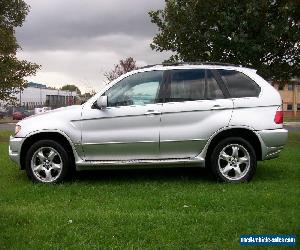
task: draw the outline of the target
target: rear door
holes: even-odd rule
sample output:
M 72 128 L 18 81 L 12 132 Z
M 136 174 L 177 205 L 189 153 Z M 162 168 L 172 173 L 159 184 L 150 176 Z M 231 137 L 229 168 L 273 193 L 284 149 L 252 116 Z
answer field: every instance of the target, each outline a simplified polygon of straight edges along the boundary
M 214 76 L 212 71 L 204 69 L 175 69 L 167 72 L 166 79 L 161 90 L 164 100 L 162 110 L 160 136 L 160 154 L 161 158 L 191 158 L 195 157 L 201 152 L 207 141 L 213 133 L 227 126 L 231 117 L 233 106 L 233 101 L 229 97 L 228 92 L 222 82 Z

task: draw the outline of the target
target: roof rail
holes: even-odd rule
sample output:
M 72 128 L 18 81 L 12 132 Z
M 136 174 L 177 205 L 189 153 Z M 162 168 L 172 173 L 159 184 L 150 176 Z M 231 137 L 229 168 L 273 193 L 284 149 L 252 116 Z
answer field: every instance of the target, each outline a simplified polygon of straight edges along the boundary
M 142 69 L 149 68 L 157 66 L 161 65 L 159 66 L 163 66 L 163 64 L 151 64 L 153 65 L 148 65 L 140 67 L 138 67 L 138 69 Z
M 182 62 L 166 63 L 161 64 L 164 66 L 171 66 L 175 65 L 173 66 L 180 65 L 212 65 L 229 66 L 242 67 L 242 65 L 233 64 L 229 63 L 215 62 L 210 62 L 204 61 L 206 62 L 197 61 L 199 62 Z
M 243 67 L 242 65 L 232 64 L 228 63 L 216 62 L 202 62 L 198 61 L 200 62 L 178 62 L 166 63 L 150 65 L 148 65 L 138 68 L 141 69 L 148 68 L 158 66 L 172 66 L 189 65 L 211 65 L 226 66 Z

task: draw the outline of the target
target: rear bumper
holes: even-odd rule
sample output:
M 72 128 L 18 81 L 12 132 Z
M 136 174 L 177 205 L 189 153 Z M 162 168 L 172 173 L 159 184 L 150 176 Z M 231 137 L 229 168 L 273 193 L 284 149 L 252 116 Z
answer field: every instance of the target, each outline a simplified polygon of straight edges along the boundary
M 286 142 L 288 137 L 288 131 L 285 129 L 275 129 L 273 130 L 265 130 L 257 131 L 262 147 L 262 160 L 270 159 L 278 157 Z
M 21 167 L 20 161 L 20 157 L 21 149 L 23 143 L 25 139 L 25 138 L 12 137 L 11 135 L 9 145 L 9 155 L 10 159 L 16 163 Z

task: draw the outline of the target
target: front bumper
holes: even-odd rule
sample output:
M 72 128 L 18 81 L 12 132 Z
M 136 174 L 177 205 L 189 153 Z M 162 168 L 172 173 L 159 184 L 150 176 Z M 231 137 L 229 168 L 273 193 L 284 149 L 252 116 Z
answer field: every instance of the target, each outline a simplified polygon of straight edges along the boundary
M 9 155 L 10 159 L 16 163 L 21 167 L 20 160 L 21 148 L 23 143 L 25 139 L 25 138 L 14 137 L 12 136 L 10 137 L 9 148 Z
M 288 131 L 285 129 L 274 129 L 272 130 L 265 130 L 257 131 L 258 134 L 261 142 L 262 148 L 262 160 L 270 159 L 278 157 L 286 142 L 288 137 Z

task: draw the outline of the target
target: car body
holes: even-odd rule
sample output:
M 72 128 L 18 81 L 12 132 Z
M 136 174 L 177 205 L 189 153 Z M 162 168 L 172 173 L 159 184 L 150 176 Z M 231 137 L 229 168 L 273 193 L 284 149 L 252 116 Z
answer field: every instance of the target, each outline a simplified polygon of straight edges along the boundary
M 277 157 L 282 149 L 287 139 L 287 132 L 283 127 L 282 101 L 278 92 L 252 69 L 231 65 L 181 63 L 174 65 L 156 65 L 132 71 L 119 77 L 82 105 L 60 108 L 22 120 L 17 124 L 15 136 L 10 139 L 9 155 L 34 181 L 45 182 L 58 182 L 65 178 L 74 167 L 78 170 L 113 168 L 167 166 L 208 166 L 219 180 L 233 182 L 249 181 L 254 174 L 257 160 L 264 160 Z

